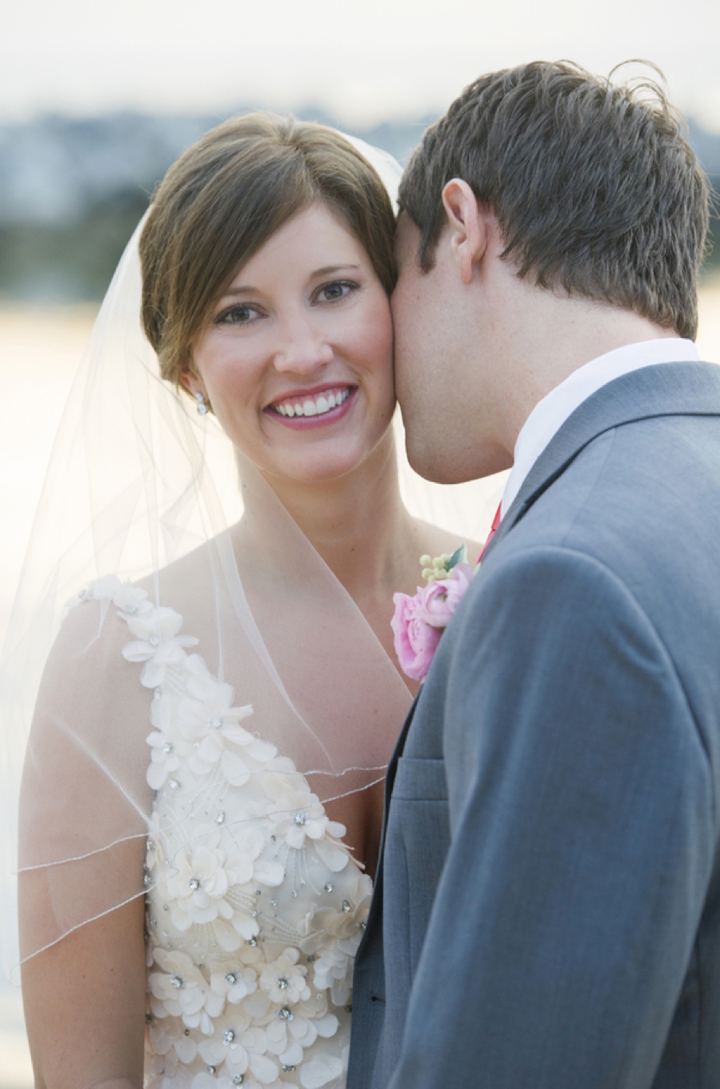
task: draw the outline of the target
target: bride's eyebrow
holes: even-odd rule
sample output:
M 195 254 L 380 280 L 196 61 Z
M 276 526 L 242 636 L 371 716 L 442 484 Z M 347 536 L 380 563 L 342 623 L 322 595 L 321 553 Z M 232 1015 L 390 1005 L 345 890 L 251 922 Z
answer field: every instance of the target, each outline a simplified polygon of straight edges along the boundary
M 309 279 L 313 279 L 322 276 L 331 275 L 341 271 L 357 270 L 361 267 L 357 264 L 350 263 L 325 266 L 313 271 L 310 275 Z M 259 289 L 250 285 L 241 285 L 228 287 L 222 295 L 221 300 L 227 298 L 241 295 L 259 293 Z
M 342 264 L 325 266 L 316 270 L 311 274 L 311 278 L 327 275 L 331 275 L 337 272 L 345 270 L 356 270 L 361 267 L 357 264 Z

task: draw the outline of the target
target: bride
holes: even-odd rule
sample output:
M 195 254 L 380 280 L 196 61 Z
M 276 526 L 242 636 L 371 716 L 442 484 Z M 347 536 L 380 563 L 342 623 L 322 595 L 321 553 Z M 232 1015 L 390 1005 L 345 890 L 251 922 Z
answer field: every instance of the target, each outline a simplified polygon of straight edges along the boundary
M 20 957 L 28 1033 L 38 1089 L 86 1086 L 197 1089 L 343 1086 L 350 1017 L 352 964 L 367 910 L 382 818 L 382 776 L 413 692 L 397 670 L 390 627 L 393 591 L 415 592 L 419 555 L 454 551 L 458 539 L 410 515 L 401 500 L 391 420 L 395 406 L 392 368 L 393 208 L 384 182 L 357 147 L 329 128 L 255 113 L 223 124 L 205 136 L 170 169 L 112 281 L 54 459 L 36 539 L 60 556 L 33 625 L 19 632 L 9 671 L 28 680 L 45 652 L 42 635 L 64 618 L 45 665 L 24 765 L 19 826 Z M 392 165 L 373 155 L 392 185 Z

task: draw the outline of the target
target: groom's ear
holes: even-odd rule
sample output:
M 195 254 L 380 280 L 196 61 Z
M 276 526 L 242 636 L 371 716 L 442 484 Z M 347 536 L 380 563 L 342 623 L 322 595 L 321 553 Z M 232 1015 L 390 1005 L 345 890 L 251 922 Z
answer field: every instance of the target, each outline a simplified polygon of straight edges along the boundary
M 441 194 L 448 220 L 452 253 L 458 264 L 463 283 L 471 284 L 474 269 L 486 252 L 488 244 L 488 233 L 487 214 L 479 204 L 471 187 L 463 179 L 455 178 L 447 182 Z

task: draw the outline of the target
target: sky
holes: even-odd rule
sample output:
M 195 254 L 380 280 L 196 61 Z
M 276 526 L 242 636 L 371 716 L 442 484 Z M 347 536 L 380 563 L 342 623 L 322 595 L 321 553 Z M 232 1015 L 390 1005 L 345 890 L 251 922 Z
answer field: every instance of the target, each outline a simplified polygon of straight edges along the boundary
M 536 59 L 572 59 L 601 75 L 628 58 L 648 58 L 663 68 L 673 100 L 713 131 L 720 131 L 720 0 L 346 0 L 134 0 L 61 0 L 0 0 L 0 121 L 22 120 L 49 111 L 85 116 L 126 108 L 162 113 L 225 112 L 246 104 L 289 110 L 311 105 L 336 118 L 361 128 L 387 118 L 417 118 L 441 113 L 466 84 L 483 72 Z

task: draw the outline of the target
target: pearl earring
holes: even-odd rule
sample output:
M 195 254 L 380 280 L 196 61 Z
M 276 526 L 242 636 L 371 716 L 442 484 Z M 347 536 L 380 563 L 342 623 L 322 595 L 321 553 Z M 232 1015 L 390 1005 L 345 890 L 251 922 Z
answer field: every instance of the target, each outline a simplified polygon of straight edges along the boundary
M 197 413 L 202 416 L 208 413 L 208 409 L 209 407 L 205 400 L 203 393 L 199 391 L 192 394 L 197 403 Z

